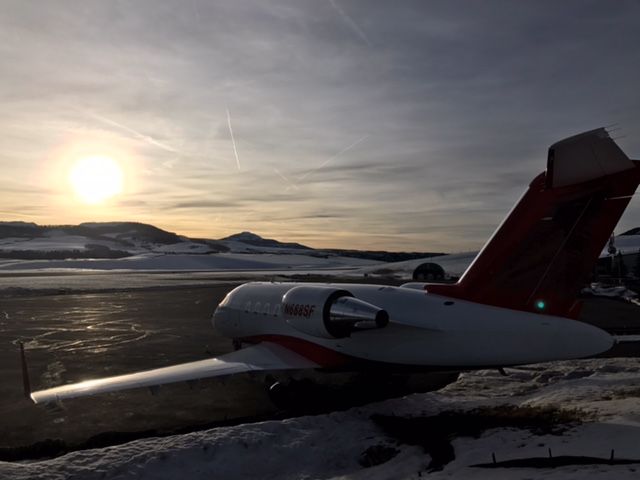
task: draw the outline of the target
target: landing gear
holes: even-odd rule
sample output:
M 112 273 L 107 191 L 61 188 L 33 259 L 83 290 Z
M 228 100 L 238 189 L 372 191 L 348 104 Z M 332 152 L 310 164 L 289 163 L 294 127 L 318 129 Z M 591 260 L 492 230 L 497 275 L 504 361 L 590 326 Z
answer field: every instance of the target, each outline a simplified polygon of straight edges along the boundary
M 344 374 L 335 376 L 332 382 L 326 383 L 326 379 L 323 383 L 318 383 L 308 378 L 297 380 L 291 379 L 276 381 L 268 385 L 268 394 L 271 401 L 276 407 L 287 412 L 301 415 L 314 414 L 345 409 L 382 399 L 401 395 L 405 392 L 399 392 L 398 388 L 394 388 L 385 381 L 371 382 L 369 378 L 365 381 L 357 376 Z
M 326 389 L 309 379 L 295 380 L 292 379 L 287 381 L 276 381 L 270 384 L 268 388 L 268 394 L 270 399 L 275 406 L 280 409 L 292 412 L 307 413 L 322 411 L 325 404 Z
M 313 414 L 350 408 L 372 402 L 419 392 L 433 391 L 441 388 L 457 379 L 458 372 L 446 372 L 408 375 L 379 372 L 325 374 L 300 379 L 265 377 L 265 384 L 269 398 L 274 405 L 281 410 L 296 414 Z

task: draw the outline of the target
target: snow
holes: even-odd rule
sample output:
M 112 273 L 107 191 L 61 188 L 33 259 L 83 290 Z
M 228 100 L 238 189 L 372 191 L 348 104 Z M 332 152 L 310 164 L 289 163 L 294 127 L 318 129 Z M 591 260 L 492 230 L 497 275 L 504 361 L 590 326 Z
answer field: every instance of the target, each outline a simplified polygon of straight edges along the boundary
M 179 236 L 180 240 L 172 244 L 160 243 L 155 243 L 153 235 L 149 236 L 134 229 L 126 230 L 127 225 L 117 222 L 108 222 L 104 223 L 82 223 L 81 227 L 98 230 L 99 236 L 72 235 L 60 228 L 50 228 L 42 227 L 38 230 L 33 232 L 26 231 L 22 237 L 6 237 L 0 239 L 0 250 L 25 250 L 46 252 L 55 251 L 84 250 L 87 244 L 96 244 L 103 245 L 116 250 L 122 250 L 132 253 L 208 253 L 213 249 L 206 241 L 192 240 L 187 237 Z M 307 254 L 313 250 L 286 244 L 279 246 L 270 245 L 269 241 L 247 231 L 228 238 L 228 240 L 212 241 L 221 246 L 226 246 L 232 253 L 274 253 Z M 0 226 L 25 226 L 19 223 L 15 225 L 0 222 Z M 110 227 L 118 230 L 114 232 L 103 232 Z M 250 242 L 264 242 L 264 245 L 256 244 Z M 34 224 L 34 228 L 39 228 Z
M 90 245 L 101 245 L 117 251 L 125 251 L 132 255 L 122 258 L 79 258 L 40 260 L 0 259 L 0 270 L 11 271 L 76 270 L 177 270 L 218 271 L 275 270 L 292 269 L 296 270 L 346 268 L 360 267 L 380 263 L 375 261 L 340 256 L 292 246 L 256 246 L 241 242 L 242 238 L 253 241 L 262 240 L 259 236 L 246 232 L 226 241 L 220 241 L 209 244 L 205 241 L 192 240 L 186 237 L 175 237 L 181 240 L 171 244 L 156 243 L 153 236 L 145 238 L 132 229 L 128 237 L 126 231 L 112 232 L 93 238 L 81 235 L 71 235 L 58 228 L 45 229 L 42 236 L 18 237 L 7 237 L 0 239 L 0 251 L 60 252 L 87 251 Z M 216 245 L 231 249 L 226 253 L 215 253 Z M 84 227 L 104 227 L 112 224 L 83 224 Z
M 461 276 L 477 255 L 478 252 L 465 252 L 461 253 L 451 254 L 399 262 L 387 263 L 382 263 L 375 266 L 358 269 L 355 273 L 362 274 L 373 274 L 382 269 L 386 274 L 389 273 L 405 278 L 412 278 L 413 271 L 420 265 L 424 263 L 435 263 L 441 266 L 445 271 L 446 275 L 457 277 Z
M 619 235 L 615 237 L 615 247 L 623 254 L 627 254 L 638 253 L 640 250 L 640 235 Z M 601 256 L 608 256 L 603 254 L 608 253 L 605 248 L 605 250 Z
M 160 245 L 153 248 L 153 251 L 159 253 L 186 253 L 190 254 L 199 253 L 207 253 L 211 251 L 211 247 L 201 243 L 196 243 L 189 241 L 185 241 L 173 244 L 165 245 Z
M 466 373 L 455 383 L 437 392 L 412 395 L 341 412 L 235 426 L 163 438 L 150 438 L 112 447 L 71 453 L 62 457 L 42 461 L 19 463 L 0 463 L 0 478 L 25 479 L 130 479 L 147 478 L 164 479 L 187 478 L 195 480 L 217 478 L 233 479 L 250 478 L 297 479 L 302 478 L 403 479 L 427 478 L 504 479 L 528 478 L 563 479 L 635 479 L 640 465 L 618 465 L 567 466 L 551 469 L 514 468 L 482 469 L 470 465 L 490 462 L 493 452 L 499 461 L 527 457 L 546 457 L 549 447 L 555 455 L 588 455 L 606 458 L 614 448 L 616 458 L 640 458 L 640 415 L 638 411 L 640 392 L 640 359 L 599 359 L 554 363 L 509 369 L 506 377 L 489 370 Z M 528 406 L 549 406 L 578 410 L 584 421 L 559 435 L 539 434 L 517 428 L 494 428 L 477 437 L 460 437 L 452 440 L 457 457 L 441 471 L 426 473 L 430 458 L 420 447 L 398 443 L 377 427 L 370 417 L 374 414 L 405 416 L 435 415 L 439 412 L 501 405 Z M 365 468 L 358 463 L 359 456 L 368 448 L 375 445 L 386 445 L 399 449 L 399 454 L 382 465 Z
M 0 260 L 0 270 L 35 270 L 50 269 L 113 270 L 117 269 L 132 270 L 208 270 L 212 271 L 221 270 L 273 270 L 294 269 L 298 270 L 313 269 L 325 269 L 354 267 L 376 263 L 372 261 L 347 257 L 337 257 L 322 258 L 306 255 L 292 255 L 257 253 L 252 254 L 226 253 L 205 255 L 191 254 L 163 254 L 147 253 L 120 259 L 83 259 L 23 261 L 17 260 Z
M 90 242 L 86 237 L 70 235 L 51 235 L 53 236 L 38 237 L 27 239 L 22 238 L 8 239 L 10 238 L 3 239 L 0 249 L 5 250 L 19 250 L 42 251 L 61 251 L 84 250 L 87 243 L 94 243 L 107 244 L 110 242 Z
M 358 273 L 363 273 L 374 274 L 376 270 L 383 268 L 386 271 L 404 278 L 411 278 L 414 270 L 422 263 L 431 262 L 440 265 L 445 271 L 446 275 L 453 277 L 460 277 L 473 261 L 479 252 L 477 251 L 470 251 L 401 262 L 389 263 L 374 267 L 358 270 Z M 640 235 L 620 235 L 615 237 L 615 245 L 619 252 L 623 254 L 631 254 L 640 252 Z M 607 245 L 600 254 L 600 258 L 610 256 Z
M 582 289 L 581 293 L 596 296 L 615 298 L 619 298 L 630 301 L 636 298 L 638 294 L 622 285 L 618 286 L 605 286 L 599 283 L 595 282 L 590 284 L 590 286 Z
M 244 253 L 254 253 L 258 252 L 271 253 L 275 253 L 298 254 L 308 252 L 308 250 L 294 247 L 272 247 L 260 245 L 253 245 L 236 240 L 224 240 L 220 241 L 233 252 Z
M 20 222 L 0 222 L 0 225 L 22 227 L 32 225 L 43 236 L 7 237 L 0 239 L 0 251 L 20 250 L 33 252 L 72 251 L 86 251 L 89 244 L 100 245 L 115 250 L 129 252 L 133 257 L 121 259 L 80 259 L 40 261 L 0 260 L 0 270 L 84 269 L 95 270 L 208 270 L 287 269 L 361 267 L 351 273 L 355 275 L 394 275 L 409 279 L 417 266 L 428 261 L 441 265 L 449 277 L 460 277 L 479 252 L 466 252 L 394 263 L 382 263 L 352 258 L 348 259 L 324 252 L 304 249 L 291 244 L 282 243 L 278 246 L 270 246 L 270 241 L 250 232 L 243 232 L 216 242 L 230 249 L 227 258 L 223 254 L 211 255 L 212 246 L 200 241 L 165 233 L 181 240 L 172 244 L 154 243 L 153 236 L 145 236 L 125 223 L 116 222 L 106 223 L 83 223 L 82 227 L 103 230 L 107 227 L 117 228 L 116 232 L 101 233 L 99 237 L 68 234 L 69 229 L 38 227 L 34 224 L 24 224 Z M 640 235 L 618 235 L 616 239 L 616 246 L 624 255 L 640 251 Z M 282 258 L 275 260 L 267 255 L 291 257 L 286 260 Z M 607 245 L 600 256 L 609 256 Z M 264 245 L 250 244 L 257 242 Z
M 359 273 L 375 274 L 376 270 L 384 269 L 384 271 L 405 278 L 412 278 L 413 271 L 420 265 L 427 262 L 439 264 L 445 271 L 446 275 L 453 277 L 460 277 L 471 264 L 478 254 L 478 250 L 477 251 L 463 252 L 400 262 L 382 264 L 378 266 L 365 268 L 358 270 Z M 615 241 L 616 248 L 623 254 L 632 254 L 640 251 L 640 235 L 632 235 L 628 236 L 617 236 Z M 608 246 L 600 253 L 600 258 L 609 257 Z

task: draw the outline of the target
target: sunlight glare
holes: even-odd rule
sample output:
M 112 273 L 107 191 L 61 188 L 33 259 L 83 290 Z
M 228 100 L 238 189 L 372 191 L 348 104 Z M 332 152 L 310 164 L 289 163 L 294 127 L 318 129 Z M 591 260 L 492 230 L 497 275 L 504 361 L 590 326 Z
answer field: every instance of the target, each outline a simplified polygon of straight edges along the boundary
M 123 184 L 123 175 L 122 170 L 118 163 L 111 158 L 106 156 L 88 156 L 80 159 L 74 164 L 69 173 L 69 180 L 76 195 L 82 202 L 92 205 L 100 203 L 122 192 Z

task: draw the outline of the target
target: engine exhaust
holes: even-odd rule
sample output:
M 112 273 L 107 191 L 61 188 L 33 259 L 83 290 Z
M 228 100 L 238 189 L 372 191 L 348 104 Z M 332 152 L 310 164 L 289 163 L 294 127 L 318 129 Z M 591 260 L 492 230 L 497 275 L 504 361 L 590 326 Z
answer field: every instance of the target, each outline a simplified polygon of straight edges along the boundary
M 344 327 L 348 326 L 355 330 L 365 330 L 383 328 L 389 323 L 389 316 L 386 311 L 376 306 L 359 299 L 348 296 L 344 296 L 337 299 L 330 305 L 328 322 L 337 326 Z

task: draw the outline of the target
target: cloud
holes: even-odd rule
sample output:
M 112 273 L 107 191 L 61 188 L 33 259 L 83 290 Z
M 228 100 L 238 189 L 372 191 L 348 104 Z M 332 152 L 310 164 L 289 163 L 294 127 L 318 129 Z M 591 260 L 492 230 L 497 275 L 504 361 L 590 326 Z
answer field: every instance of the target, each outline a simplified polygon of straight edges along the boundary
M 211 201 L 204 200 L 202 201 L 193 201 L 181 202 L 173 204 L 165 208 L 174 210 L 181 209 L 226 209 L 238 207 L 240 202 Z
M 349 27 L 364 43 L 370 47 L 372 46 L 371 43 L 366 35 L 352 17 L 347 14 L 338 4 L 335 0 L 329 0 L 330 4 L 342 18 Z
M 4 205 L 47 203 L 57 191 L 42 172 L 53 167 L 58 150 L 79 138 L 98 138 L 123 144 L 131 150 L 132 188 L 111 214 L 148 220 L 188 234 L 217 237 L 239 230 L 257 230 L 284 240 L 302 239 L 312 245 L 428 250 L 436 246 L 460 250 L 479 247 L 529 182 L 545 165 L 547 145 L 570 134 L 618 121 L 627 135 L 619 144 L 633 156 L 640 157 L 640 98 L 635 80 L 640 73 L 635 46 L 640 43 L 640 3 L 620 2 L 614 7 L 598 1 L 477 3 L 407 1 L 399 3 L 352 1 L 303 2 L 285 1 L 213 2 L 201 0 L 129 3 L 88 0 L 79 9 L 74 2 L 62 0 L 43 6 L 20 1 L 0 4 L 3 73 L 0 83 L 3 108 L 0 164 L 4 178 L 14 181 L 18 188 L 1 192 Z M 52 206 L 42 210 L 40 223 L 66 223 L 71 218 L 66 210 Z M 620 227 L 629 228 L 640 224 L 635 198 Z M 237 150 L 230 139 L 230 116 Z M 366 139 L 342 152 L 361 137 Z
M 109 118 L 90 112 L 86 112 L 86 115 L 108 125 L 124 131 L 135 138 L 172 153 L 179 153 L 176 149 L 151 137 Z

